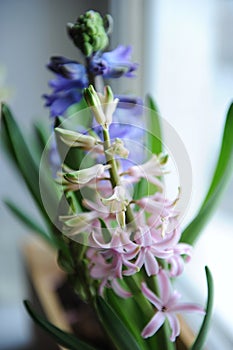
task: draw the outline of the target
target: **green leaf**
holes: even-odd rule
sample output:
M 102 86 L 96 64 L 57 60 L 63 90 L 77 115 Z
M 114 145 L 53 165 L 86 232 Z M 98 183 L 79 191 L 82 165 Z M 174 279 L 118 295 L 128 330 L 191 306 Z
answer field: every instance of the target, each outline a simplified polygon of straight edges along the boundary
M 26 144 L 25 143 L 24 138 L 21 133 L 8 107 L 3 104 L 2 107 L 2 128 L 5 133 L 5 137 L 8 142 L 9 150 L 12 154 L 13 159 L 14 159 L 28 186 L 33 194 L 36 201 L 41 207 L 42 205 L 39 190 L 39 172 L 33 160 Z
M 146 107 L 148 108 L 147 125 L 147 143 L 146 143 L 149 150 L 154 154 L 158 154 L 162 152 L 163 151 L 162 138 L 162 131 L 161 127 L 159 111 L 157 106 L 155 102 L 152 98 L 152 97 L 148 95 L 146 99 Z
M 103 298 L 97 296 L 96 305 L 98 314 L 101 321 L 103 325 L 109 336 L 112 340 L 117 349 L 122 350 L 122 349 L 127 350 L 141 350 L 135 339 L 132 334 L 128 330 L 112 308 Z
M 160 330 L 153 336 L 144 340 L 141 336 L 141 333 L 146 324 L 147 324 L 154 315 L 154 310 L 153 306 L 149 302 L 143 295 L 134 275 L 133 277 L 131 276 L 125 278 L 125 281 L 132 293 L 133 297 L 127 299 L 123 299 L 119 297 L 111 290 L 106 290 L 107 301 L 112 307 L 127 328 L 133 335 L 138 345 L 141 350 L 149 350 L 151 349 L 158 350 L 162 349 L 167 350 L 175 350 L 174 344 L 169 340 L 170 334 L 170 330 L 167 324 L 160 328 Z
M 35 162 L 24 140 L 24 137 L 12 115 L 10 110 L 7 106 L 3 104 L 2 107 L 2 131 L 6 147 L 8 151 L 11 155 L 15 165 L 25 181 L 35 201 L 44 217 L 44 218 L 50 225 L 50 221 L 41 199 L 39 183 L 39 167 Z M 47 197 L 50 202 L 51 207 L 56 206 L 52 203 L 56 203 L 54 198 L 54 194 L 48 186 L 44 182 L 44 186 L 48 187 Z
M 156 350 L 155 343 L 152 338 L 144 339 L 142 338 L 141 333 L 142 330 L 149 319 L 145 317 L 144 313 L 138 306 L 133 297 L 131 298 L 123 299 L 118 296 L 114 293 L 112 289 L 106 289 L 107 301 L 114 310 L 125 325 L 135 338 L 141 350 L 148 350 L 152 349 L 152 348 Z
M 194 343 L 190 349 L 191 350 L 202 350 L 204 347 L 207 335 L 210 326 L 211 316 L 212 318 L 213 304 L 213 298 L 214 292 L 213 279 L 210 271 L 206 265 L 205 269 L 208 291 L 208 296 L 206 309 L 206 313 L 204 319 L 197 337 Z
M 7 199 L 3 201 L 5 204 L 12 213 L 24 224 L 31 230 L 36 234 L 37 234 L 44 240 L 51 245 L 54 246 L 54 243 L 52 239 L 47 233 L 35 220 L 35 219 L 32 220 L 28 214 L 27 214 L 23 211 L 15 204 L 11 201 Z
M 80 340 L 73 335 L 68 333 L 61 330 L 57 327 L 53 325 L 48 321 L 41 316 L 36 313 L 32 308 L 29 302 L 30 301 L 24 301 L 24 303 L 25 307 L 29 314 L 35 322 L 51 335 L 56 340 L 58 344 L 67 348 L 71 350 L 96 350 L 96 349 L 84 342 Z
M 34 132 L 32 135 L 31 142 L 29 143 L 33 145 L 35 150 L 34 149 L 35 157 L 33 158 L 36 158 L 38 162 L 39 165 L 41 158 L 41 157 L 46 147 L 46 145 L 50 137 L 49 133 L 49 129 L 50 129 L 48 125 L 44 125 L 41 120 L 34 122 Z
M 147 108 L 146 111 L 146 128 L 147 128 L 145 137 L 146 147 L 148 151 L 148 157 L 151 157 L 151 153 L 159 155 L 163 150 L 162 139 L 162 132 L 161 128 L 159 112 L 157 107 L 152 97 L 148 95 L 146 98 L 146 102 L 145 104 Z M 146 179 L 141 179 L 134 187 L 134 200 L 137 200 L 145 196 L 152 194 L 157 190 L 156 186 L 152 184 L 147 182 Z
M 36 136 L 38 140 L 38 144 L 40 144 L 42 153 L 47 143 L 50 136 L 47 125 L 46 126 L 40 121 L 36 121 L 34 124 L 34 128 Z
M 149 184 L 147 180 L 143 178 L 144 179 L 142 179 L 134 185 L 134 192 L 133 199 L 136 200 L 141 199 L 143 197 L 148 196 L 149 192 L 149 186 L 152 184 Z
M 223 193 L 223 192 L 231 177 L 233 172 L 233 108 L 233 104 L 231 104 L 226 119 L 220 152 L 215 170 L 209 189 L 207 193 L 200 209 L 197 215 L 192 221 L 185 229 L 182 234 L 181 241 L 186 243 L 193 244 L 197 239 L 210 216 L 213 212 L 217 205 Z
M 106 224 L 103 219 L 99 218 L 100 224 L 101 224 L 102 234 L 105 243 L 109 243 L 111 240 L 112 236 L 107 227 Z

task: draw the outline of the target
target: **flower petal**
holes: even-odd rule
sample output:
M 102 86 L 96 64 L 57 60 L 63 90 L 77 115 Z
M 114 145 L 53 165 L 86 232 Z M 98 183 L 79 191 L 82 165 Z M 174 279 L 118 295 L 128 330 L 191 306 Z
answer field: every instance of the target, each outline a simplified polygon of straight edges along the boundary
M 153 254 L 149 251 L 147 251 L 145 257 L 145 259 L 144 264 L 147 275 L 149 276 L 158 274 L 159 270 L 159 266 L 157 261 Z
M 145 282 L 143 282 L 141 286 L 141 289 L 144 296 L 159 310 L 161 310 L 162 305 L 163 306 L 160 299 L 148 288 Z
M 113 279 L 111 282 L 112 287 L 116 294 L 123 298 L 128 298 L 132 296 L 133 295 L 129 292 L 125 290 L 121 287 L 116 279 Z
M 171 290 L 171 285 L 168 277 L 166 272 L 165 271 L 161 269 L 158 275 L 158 279 L 160 290 L 161 298 L 164 305 L 166 305 L 169 299 Z
M 172 306 L 171 306 L 169 311 L 178 312 L 184 312 L 182 311 L 189 312 L 198 312 L 202 314 L 205 314 L 205 312 L 202 306 L 197 304 L 187 303 L 177 303 L 176 305 Z
M 165 319 L 165 315 L 161 312 L 157 312 L 152 318 L 151 320 L 146 326 L 143 330 L 141 334 L 143 338 L 147 338 L 150 337 L 155 334 L 162 325 L 164 323 Z
M 180 325 L 178 320 L 176 316 L 172 314 L 168 313 L 166 315 L 168 319 L 172 332 L 171 337 L 170 335 L 170 339 L 173 343 L 174 342 L 176 338 L 180 333 Z

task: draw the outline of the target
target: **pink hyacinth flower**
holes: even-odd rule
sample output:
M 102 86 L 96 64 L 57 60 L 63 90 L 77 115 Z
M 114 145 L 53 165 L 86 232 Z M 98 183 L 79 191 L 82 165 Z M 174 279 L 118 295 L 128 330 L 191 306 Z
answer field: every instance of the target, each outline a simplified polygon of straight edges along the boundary
M 176 291 L 172 291 L 171 284 L 169 279 L 165 271 L 161 270 L 158 275 L 158 279 L 159 283 L 161 297 L 156 296 L 147 286 L 145 283 L 142 283 L 142 292 L 145 297 L 156 307 L 157 311 L 155 314 L 143 330 L 141 335 L 145 338 L 150 337 L 155 334 L 167 319 L 171 328 L 172 333 L 171 334 L 170 339 L 173 343 L 176 338 L 180 333 L 180 327 L 178 319 L 175 313 L 184 312 L 182 311 L 191 312 L 198 312 L 202 314 L 205 313 L 202 307 L 198 305 L 190 303 L 183 303 L 179 302 L 180 294 Z
M 142 178 L 144 178 L 149 182 L 155 185 L 162 190 L 163 190 L 164 186 L 162 182 L 158 177 L 159 177 L 165 174 L 161 167 L 162 166 L 161 161 L 161 160 L 158 156 L 154 155 L 152 155 L 151 159 L 141 165 L 136 165 L 129 168 L 126 173 L 131 176 L 138 180 Z
M 135 263 L 138 267 L 140 270 L 143 265 L 144 265 L 146 273 L 149 276 L 158 274 L 159 270 L 159 265 L 157 259 L 158 258 L 164 259 L 169 258 L 172 254 L 172 250 L 166 247 L 161 249 L 158 248 L 151 234 L 150 228 L 146 226 L 144 227 L 139 227 L 139 231 L 136 235 L 136 241 L 140 248 L 137 259 Z

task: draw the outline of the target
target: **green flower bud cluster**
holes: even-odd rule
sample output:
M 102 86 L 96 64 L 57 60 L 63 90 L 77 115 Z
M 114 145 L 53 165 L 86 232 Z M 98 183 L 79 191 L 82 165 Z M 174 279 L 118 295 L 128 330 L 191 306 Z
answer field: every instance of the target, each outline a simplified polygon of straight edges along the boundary
M 74 43 L 82 52 L 86 57 L 90 57 L 93 53 L 97 51 L 102 50 L 107 46 L 109 42 L 107 25 L 104 20 L 99 13 L 91 10 L 85 13 L 85 14 L 80 16 L 77 20 L 75 24 L 68 24 L 68 32 Z M 109 22 L 108 15 L 106 20 Z

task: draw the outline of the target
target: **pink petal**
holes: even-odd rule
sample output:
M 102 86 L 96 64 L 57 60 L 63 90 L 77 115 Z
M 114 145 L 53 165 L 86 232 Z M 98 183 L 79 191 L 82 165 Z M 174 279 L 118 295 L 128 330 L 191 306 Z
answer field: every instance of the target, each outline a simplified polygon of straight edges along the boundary
M 116 294 L 121 297 L 124 298 L 128 298 L 132 296 L 133 295 L 129 292 L 123 289 L 117 281 L 116 279 L 113 279 L 111 282 L 112 287 Z
M 156 246 L 164 249 L 173 247 L 179 241 L 180 237 L 180 231 L 178 229 L 174 229 L 172 232 L 172 234 L 165 235 L 165 237 L 161 240 L 157 242 L 156 241 Z
M 150 337 L 155 334 L 162 325 L 164 323 L 165 319 L 165 315 L 161 312 L 157 312 L 152 318 L 151 320 L 146 326 L 143 330 L 141 334 L 143 338 L 147 338 Z
M 136 245 L 135 245 L 133 250 L 132 250 L 125 252 L 125 254 L 124 255 L 127 260 L 131 260 L 135 258 L 138 253 L 140 249 L 140 247 Z
M 170 273 L 168 274 L 172 277 L 175 277 L 180 275 L 183 271 L 184 267 L 184 263 L 182 258 L 179 256 L 178 256 L 175 255 L 168 259 L 169 264 L 171 265 L 170 269 Z
M 100 242 L 96 236 L 95 231 L 92 231 L 90 236 L 89 239 L 89 243 L 93 246 L 97 248 L 101 248 L 108 249 L 110 248 L 110 245 L 111 241 L 110 243 L 106 243 Z M 101 238 L 102 240 L 102 237 Z
M 91 268 L 90 274 L 92 278 L 97 279 L 101 279 L 109 274 L 110 272 L 109 266 L 107 264 L 105 265 L 96 265 Z
M 171 250 L 160 250 L 158 249 L 154 246 L 152 246 L 151 249 L 150 249 L 155 256 L 162 259 L 167 259 L 172 255 L 173 251 Z
M 178 320 L 176 316 L 169 313 L 166 313 L 166 315 L 168 319 L 172 332 L 170 339 L 173 343 L 174 342 L 176 338 L 180 333 L 180 325 Z
M 169 299 L 171 290 L 171 286 L 170 281 L 168 277 L 166 272 L 165 271 L 161 269 L 158 275 L 158 280 L 160 289 L 160 293 L 161 299 L 164 305 L 166 305 Z
M 159 266 L 157 261 L 156 259 L 150 251 L 147 251 L 145 257 L 144 264 L 147 275 L 149 276 L 158 274 L 159 270 Z
M 177 254 L 181 255 L 183 254 L 187 255 L 186 260 L 187 262 L 190 261 L 192 253 L 192 251 L 193 247 L 188 244 L 182 243 L 178 243 L 174 249 L 174 253 Z
M 159 310 L 161 310 L 162 305 L 163 306 L 160 299 L 148 288 L 145 282 L 143 282 L 141 286 L 141 289 L 144 296 Z
M 171 294 L 167 303 L 166 302 L 166 307 L 169 312 L 172 310 L 173 312 L 173 307 L 177 305 L 178 303 L 179 298 L 180 300 L 181 294 L 176 290 L 174 290 L 172 294 Z
M 99 294 L 100 295 L 103 297 L 104 291 L 104 289 L 107 283 L 107 279 L 103 279 L 99 287 L 99 292 L 98 290 Z
M 136 261 L 135 264 L 140 270 L 142 266 L 143 266 L 145 258 L 145 249 L 143 248 L 142 247 L 139 253 Z
M 202 314 L 205 314 L 204 308 L 197 304 L 185 303 L 178 303 L 176 305 L 172 306 L 171 306 L 169 311 L 178 312 L 184 312 L 182 311 L 189 312 L 198 312 Z

